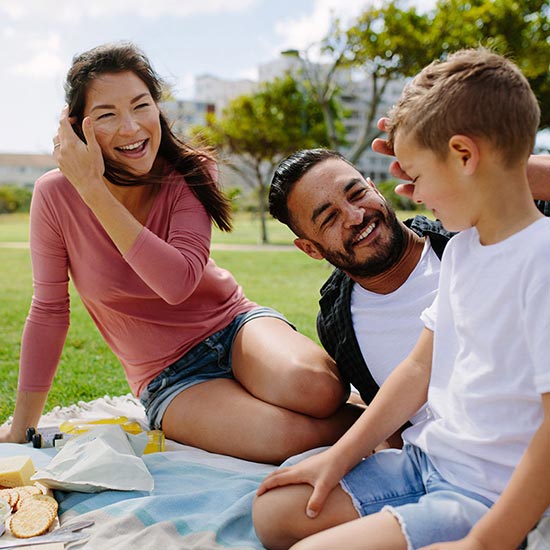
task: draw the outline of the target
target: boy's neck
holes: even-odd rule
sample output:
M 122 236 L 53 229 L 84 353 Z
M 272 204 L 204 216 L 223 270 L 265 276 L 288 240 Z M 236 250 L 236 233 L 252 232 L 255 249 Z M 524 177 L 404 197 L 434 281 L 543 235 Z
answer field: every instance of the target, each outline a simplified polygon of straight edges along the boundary
M 492 245 L 504 240 L 527 227 L 543 216 L 541 212 L 535 206 L 526 175 L 522 169 L 515 171 L 504 171 L 493 179 L 487 179 L 482 183 L 483 189 L 479 197 L 479 215 L 475 224 L 482 245 Z

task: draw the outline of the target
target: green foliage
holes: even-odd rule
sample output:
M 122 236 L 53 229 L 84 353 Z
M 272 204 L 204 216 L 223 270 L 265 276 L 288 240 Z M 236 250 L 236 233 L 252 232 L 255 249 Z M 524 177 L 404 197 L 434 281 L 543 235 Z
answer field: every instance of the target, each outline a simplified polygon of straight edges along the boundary
M 275 167 L 281 159 L 298 149 L 327 145 L 327 132 L 324 118 L 319 106 L 309 98 L 308 91 L 289 75 L 263 84 L 257 93 L 238 97 L 231 101 L 220 116 L 210 114 L 207 126 L 193 128 L 193 134 L 199 136 L 209 144 L 226 154 L 237 156 L 239 160 L 229 165 L 238 173 L 256 190 L 258 201 L 258 212 L 262 221 L 262 242 L 268 242 L 266 221 L 268 183 Z
M 326 131 L 322 114 L 316 104 L 310 100 L 305 89 L 301 89 L 298 83 L 291 76 L 265 83 L 257 93 L 240 96 L 231 101 L 219 118 L 212 114 L 209 119 L 209 126 L 200 129 L 201 133 L 208 142 L 233 154 L 244 155 L 262 162 L 274 163 L 299 148 L 307 148 L 327 144 Z
M 542 117 L 541 128 L 550 126 L 550 74 L 549 70 L 550 50 L 550 3 L 546 0 L 473 0 L 466 2 L 458 0 L 439 0 L 435 9 L 430 15 L 431 38 L 427 50 L 428 60 L 440 58 L 457 49 L 482 45 L 509 57 L 517 63 L 529 81 L 541 105 Z
M 32 195 L 32 190 L 27 188 L 15 185 L 0 185 L 0 214 L 18 212 L 28 212 Z
M 385 88 L 393 80 L 402 80 L 414 75 L 433 60 L 443 58 L 449 53 L 462 48 L 483 45 L 511 57 L 525 73 L 540 103 L 542 112 L 541 128 L 550 127 L 550 1 L 543 0 L 439 0 L 434 8 L 426 12 L 420 12 L 414 7 L 402 9 L 403 2 L 395 0 L 378 7 L 371 5 L 347 28 L 342 28 L 340 21 L 334 20 L 330 31 L 321 44 L 325 54 L 330 57 L 333 68 L 348 67 L 360 74 L 369 82 L 369 95 L 361 127 L 347 157 L 355 163 L 379 133 L 376 124 L 378 117 L 388 108 L 383 104 Z M 334 72 L 328 72 L 328 78 L 332 78 Z

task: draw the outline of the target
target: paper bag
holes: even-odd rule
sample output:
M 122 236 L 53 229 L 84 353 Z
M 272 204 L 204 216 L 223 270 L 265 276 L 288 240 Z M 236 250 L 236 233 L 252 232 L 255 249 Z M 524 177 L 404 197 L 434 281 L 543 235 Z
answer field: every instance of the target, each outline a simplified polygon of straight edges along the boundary
M 147 443 L 147 435 L 143 433 L 138 435 L 127 434 L 119 425 L 102 425 L 92 428 L 87 432 L 70 439 L 50 462 L 47 467 L 37 471 L 31 479 L 53 489 L 91 493 L 106 490 L 128 490 L 151 491 L 154 486 L 154 481 L 143 460 L 135 454 L 140 454 Z

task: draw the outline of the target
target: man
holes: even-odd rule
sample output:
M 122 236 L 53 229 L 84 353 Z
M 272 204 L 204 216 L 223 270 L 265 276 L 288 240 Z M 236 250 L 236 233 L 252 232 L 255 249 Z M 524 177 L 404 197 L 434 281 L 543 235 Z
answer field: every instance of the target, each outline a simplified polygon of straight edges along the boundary
M 314 259 L 325 259 L 336 268 L 321 289 L 320 310 L 317 320 L 318 333 L 322 344 L 335 360 L 344 378 L 355 387 L 366 404 L 370 402 L 388 375 L 408 354 L 421 332 L 420 313 L 433 302 L 437 290 L 440 259 L 446 244 L 452 236 L 440 223 L 419 215 L 402 223 L 372 182 L 366 179 L 339 153 L 322 149 L 297 151 L 282 162 L 275 172 L 270 189 L 270 212 L 275 218 L 289 226 L 297 236 L 295 245 Z M 529 180 L 533 191 L 538 198 L 550 200 L 550 156 L 532 156 L 529 162 Z M 376 140 L 372 147 L 379 152 L 391 155 L 384 140 Z M 391 167 L 393 175 L 409 179 L 395 162 Z M 550 202 L 537 201 L 539 209 L 550 216 Z M 397 190 L 407 196 L 409 191 L 406 182 Z M 411 419 L 413 423 L 423 417 L 420 412 Z M 384 130 L 384 120 L 379 125 Z

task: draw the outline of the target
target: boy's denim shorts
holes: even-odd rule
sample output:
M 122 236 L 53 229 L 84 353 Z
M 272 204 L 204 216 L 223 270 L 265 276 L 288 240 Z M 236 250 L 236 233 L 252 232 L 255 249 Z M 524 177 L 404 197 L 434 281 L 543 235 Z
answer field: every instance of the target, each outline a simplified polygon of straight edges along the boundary
M 474 524 L 485 514 L 492 504 L 488 499 L 450 484 L 441 477 L 423 451 L 413 445 L 405 445 L 402 451 L 390 449 L 373 454 L 362 461 L 343 478 L 340 483 L 345 492 L 349 494 L 358 513 L 363 516 L 385 510 L 391 512 L 398 522 L 407 541 L 408 550 L 415 550 L 431 543 L 456 540 L 466 536 Z
M 151 429 L 160 429 L 163 416 L 170 403 L 179 393 L 196 384 L 218 378 L 234 379 L 231 364 L 231 354 L 233 343 L 237 333 L 247 322 L 260 317 L 274 317 L 282 320 L 294 329 L 295 327 L 280 313 L 270 308 L 264 307 L 257 307 L 249 311 L 239 315 L 226 327 L 213 334 L 194 347 L 176 362 L 166 368 L 150 382 L 142 392 L 139 398 L 145 409 L 148 421 Z

